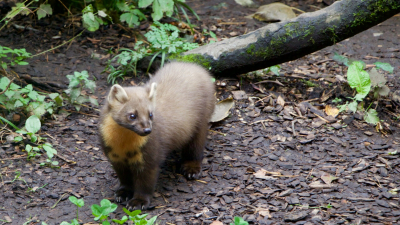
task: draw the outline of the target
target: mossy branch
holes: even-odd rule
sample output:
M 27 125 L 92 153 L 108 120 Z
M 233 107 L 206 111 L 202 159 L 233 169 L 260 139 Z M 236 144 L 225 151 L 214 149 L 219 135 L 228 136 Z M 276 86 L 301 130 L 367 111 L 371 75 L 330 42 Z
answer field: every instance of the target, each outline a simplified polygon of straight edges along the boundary
M 343 0 L 336 2 L 330 6 L 321 10 L 315 12 L 303 14 L 289 21 L 271 24 L 244 35 L 209 44 L 176 56 L 171 56 L 169 60 L 185 61 L 198 63 L 211 71 L 215 76 L 232 76 L 268 67 L 299 58 L 306 55 L 341 41 L 382 22 L 400 12 L 400 1 L 396 0 Z

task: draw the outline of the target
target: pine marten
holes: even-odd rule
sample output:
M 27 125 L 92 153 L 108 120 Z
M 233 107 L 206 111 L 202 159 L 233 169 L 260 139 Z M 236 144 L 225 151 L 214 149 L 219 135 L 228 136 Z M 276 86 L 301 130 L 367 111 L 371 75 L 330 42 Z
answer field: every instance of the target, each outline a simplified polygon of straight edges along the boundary
M 160 69 L 144 86 L 136 87 L 122 87 L 118 85 L 112 86 L 101 113 L 100 124 L 100 131 L 103 150 L 116 172 L 120 182 L 120 187 L 116 192 L 116 202 L 127 200 L 127 209 L 147 209 L 150 203 L 150 199 L 154 191 L 160 167 L 169 152 L 180 149 L 182 162 L 181 172 L 188 179 L 197 179 L 200 173 L 209 121 L 214 108 L 214 96 L 215 88 L 212 82 L 210 74 L 200 66 L 191 63 L 171 62 Z

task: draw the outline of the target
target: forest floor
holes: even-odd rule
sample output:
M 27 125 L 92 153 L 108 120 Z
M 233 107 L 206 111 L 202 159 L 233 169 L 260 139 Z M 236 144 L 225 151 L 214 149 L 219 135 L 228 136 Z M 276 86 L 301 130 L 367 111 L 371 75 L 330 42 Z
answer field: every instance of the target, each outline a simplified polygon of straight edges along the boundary
M 400 154 L 387 154 L 391 152 L 400 152 L 399 103 L 381 97 L 378 105 L 374 104 L 385 129 L 377 131 L 374 126 L 363 121 L 361 114 L 342 113 L 334 120 L 327 120 L 323 110 L 326 105 L 337 105 L 333 100 L 338 98 L 345 102 L 347 96 L 354 96 L 348 85 L 335 79 L 337 75 L 345 77 L 347 67 L 332 60 L 334 53 L 361 60 L 370 65 L 377 61 L 390 63 L 394 68 L 394 74 L 384 73 L 392 93 L 400 88 L 400 14 L 355 36 L 294 61 L 281 64 L 280 77 L 270 75 L 266 79 L 279 81 L 283 86 L 273 82 L 255 84 L 260 78 L 255 79 L 253 75 L 245 75 L 235 79 L 217 78 L 217 99 L 222 100 L 234 94 L 235 104 L 228 118 L 211 126 L 204 156 L 202 176 L 196 181 L 188 181 L 180 175 L 175 167 L 176 157 L 170 157 L 163 167 L 151 205 L 156 208 L 146 211 L 150 216 L 158 215 L 158 224 L 209 224 L 216 220 L 229 224 L 235 216 L 240 216 L 252 224 L 400 224 L 399 194 L 395 191 L 400 188 Z M 69 107 L 70 115 L 44 119 L 40 133 L 58 150 L 60 168 L 41 167 L 39 163 L 45 159 L 44 155 L 28 162 L 22 146 L 6 142 L 2 132 L 0 152 L 0 224 L 40 224 L 41 220 L 49 224 L 58 224 L 63 221 L 71 221 L 76 215 L 76 208 L 67 198 L 72 195 L 85 200 L 85 206 L 79 209 L 79 220 L 84 223 L 94 222 L 90 207 L 105 198 L 114 201 L 114 192 L 119 185 L 116 175 L 100 148 L 97 129 L 99 114 L 97 107 L 82 107 L 80 113 Z M 102 72 L 111 56 L 110 48 L 131 47 L 135 40 L 129 30 L 113 25 L 104 27 L 93 33 L 86 31 L 72 43 L 31 59 L 28 66 L 12 67 L 8 74 L 29 75 L 36 81 L 58 83 L 60 92 L 68 86 L 66 75 L 85 70 L 95 79 L 97 87 L 94 95 L 101 105 L 110 86 L 107 82 L 107 74 Z M 80 32 L 82 28 L 73 26 L 61 16 L 57 15 L 37 22 L 27 17 L 19 17 L 0 32 L 0 45 L 15 48 L 26 48 L 28 52 L 35 54 L 59 45 Z M 213 30 L 220 39 L 248 33 L 267 24 L 243 17 L 256 11 L 237 4 L 233 1 L 206 0 L 202 1 L 187 1 L 201 17 L 201 21 L 192 20 L 201 34 L 203 28 Z M 324 6 L 323 0 L 281 1 L 310 13 Z M 141 72 L 138 77 L 128 76 L 121 84 L 140 84 L 148 78 Z M 123 205 L 119 205 L 112 218 L 121 218 Z M 16 78 L 18 85 L 26 85 L 26 80 Z M 285 102 L 283 107 L 276 101 L 280 95 Z M 330 90 L 332 95 L 327 99 L 321 100 Z M 32 29 L 20 29 L 13 25 L 23 26 Z M 272 1 L 255 1 L 261 5 Z M 8 118 L 7 111 L 3 110 L 2 115 Z M 21 175 L 18 179 L 14 179 L 18 171 Z M 23 125 L 23 117 L 18 125 Z

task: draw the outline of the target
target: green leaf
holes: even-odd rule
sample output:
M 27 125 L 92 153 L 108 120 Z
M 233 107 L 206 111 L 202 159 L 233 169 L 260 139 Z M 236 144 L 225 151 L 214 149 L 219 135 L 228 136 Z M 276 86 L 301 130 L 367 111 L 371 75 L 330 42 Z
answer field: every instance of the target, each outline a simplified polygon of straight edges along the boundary
M 347 105 L 349 110 L 353 112 L 354 114 L 357 110 L 357 104 L 358 106 L 357 101 L 354 101 L 352 102 Z
M 16 63 L 19 65 L 29 65 L 29 63 L 24 61 L 20 61 Z
M 31 115 L 26 121 L 25 126 L 28 132 L 32 133 L 36 133 L 40 130 L 41 126 L 41 124 L 40 119 L 35 115 Z
M 126 12 L 130 10 L 129 6 L 124 2 L 126 1 L 123 1 L 119 2 L 116 4 L 118 9 L 123 12 Z
M 139 0 L 138 7 L 141 8 L 145 8 L 152 4 L 153 2 L 153 0 Z
M 163 12 L 161 7 L 160 0 L 154 0 L 153 5 L 153 13 L 151 15 L 154 21 L 156 21 L 160 20 L 163 16 Z
M 122 220 L 112 219 L 113 222 L 120 224 L 124 224 L 128 219 L 128 217 L 126 216 L 124 216 L 120 219 Z
M 73 88 L 72 90 L 71 88 L 70 95 L 72 101 L 76 101 L 76 99 L 80 96 L 81 92 L 81 88 Z
M 271 66 L 270 69 L 275 75 L 279 76 L 279 74 L 280 66 L 278 65 L 274 66 Z
M 14 106 L 14 108 L 16 108 L 20 107 L 24 105 L 20 100 L 16 100 L 18 101 L 15 101 Z
M 101 214 L 102 216 L 102 211 L 100 206 L 96 204 L 94 204 L 91 206 L 92 214 L 97 218 L 93 219 L 97 221 L 99 219 L 100 219 Z
M 333 60 L 338 61 L 336 62 L 342 63 L 347 66 L 349 66 L 349 59 L 347 57 L 340 55 L 336 52 L 335 51 L 333 58 Z
M 55 149 L 48 145 L 43 145 L 43 148 L 46 152 L 49 159 L 53 158 L 54 154 L 57 154 L 57 151 Z
M 166 12 L 167 16 L 171 16 L 173 12 L 174 3 L 173 0 L 163 0 L 161 1 L 160 2 L 160 6 L 162 11 L 165 12 Z
M 141 212 L 141 210 L 137 210 L 133 211 L 132 212 L 127 209 L 124 207 L 123 210 L 125 213 L 132 217 L 134 217 L 140 214 Z
M 19 136 L 17 136 L 14 138 L 14 142 L 19 142 L 23 140 L 23 137 Z
M 99 23 L 95 18 L 95 16 L 92 12 L 88 12 L 88 13 L 83 14 L 82 19 L 83 19 L 83 23 L 84 27 L 88 29 L 89 31 L 93 32 L 99 29 L 100 24 Z
M 380 87 L 384 85 L 387 81 L 383 74 L 380 73 L 374 68 L 369 71 L 369 75 L 371 82 L 371 86 L 373 87 L 378 86 Z
M 1 90 L 5 90 L 5 89 L 8 85 L 10 82 L 10 80 L 6 77 L 2 77 L 0 80 L 0 88 Z
M 121 22 L 125 22 L 127 23 L 129 27 L 133 27 L 134 25 L 138 25 L 140 24 L 137 16 L 130 12 L 126 12 L 128 13 L 123 13 L 120 17 Z
M 83 14 L 91 12 L 92 14 L 94 11 L 93 7 L 90 3 L 89 5 L 85 7 L 82 11 L 82 13 L 85 13 Z
M 368 123 L 376 125 L 379 121 L 379 119 L 377 111 L 374 109 L 369 109 L 364 116 L 364 120 Z
M 393 73 L 394 68 L 388 63 L 377 62 L 373 63 L 378 67 L 376 68 L 379 68 L 390 73 Z
M 74 196 L 71 196 L 68 198 L 73 204 L 78 205 L 77 203 L 78 199 Z
M 16 7 L 12 7 L 11 13 L 10 11 L 5 17 L 10 19 L 14 17 L 19 14 L 26 15 L 28 15 L 30 12 L 27 8 L 24 3 L 16 3 Z
M 88 99 L 90 103 L 91 103 L 97 106 L 99 105 L 97 99 L 90 97 Z
M 371 81 L 367 72 L 363 70 L 364 66 L 362 62 L 358 61 L 354 61 L 349 67 L 347 73 L 347 79 L 349 84 L 351 88 L 356 88 L 357 91 L 360 95 L 365 97 L 369 92 L 371 88 Z
M 45 104 L 43 102 L 39 103 L 34 102 L 29 105 L 30 106 L 34 106 L 36 107 L 29 107 L 36 116 L 41 116 L 45 114 L 46 113 Z M 33 108 L 33 110 L 31 109 Z
M 60 95 L 57 93 L 52 93 L 48 95 L 50 96 L 49 97 L 53 100 Z
M 52 15 L 52 9 L 50 4 L 41 4 L 37 11 L 38 19 L 39 20 L 47 15 Z
M 157 218 L 157 216 L 152 217 L 151 219 L 147 220 L 147 225 L 153 225 Z

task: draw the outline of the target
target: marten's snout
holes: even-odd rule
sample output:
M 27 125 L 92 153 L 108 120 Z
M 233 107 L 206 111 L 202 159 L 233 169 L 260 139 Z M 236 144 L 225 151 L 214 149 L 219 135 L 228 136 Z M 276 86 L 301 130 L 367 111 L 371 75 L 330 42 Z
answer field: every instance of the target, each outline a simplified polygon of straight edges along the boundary
M 145 128 L 143 131 L 146 135 L 151 133 L 152 129 L 151 131 L 151 128 Z

